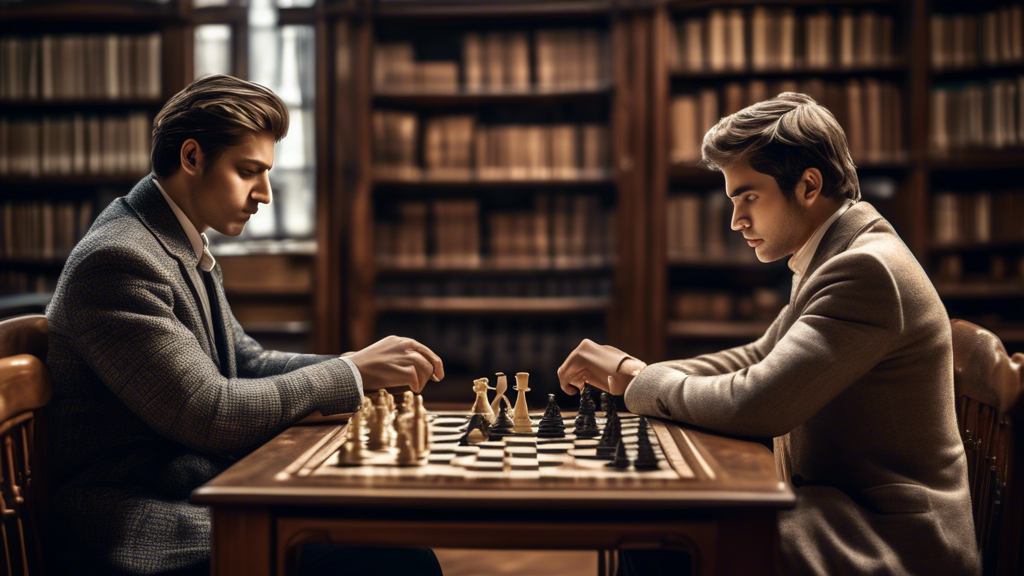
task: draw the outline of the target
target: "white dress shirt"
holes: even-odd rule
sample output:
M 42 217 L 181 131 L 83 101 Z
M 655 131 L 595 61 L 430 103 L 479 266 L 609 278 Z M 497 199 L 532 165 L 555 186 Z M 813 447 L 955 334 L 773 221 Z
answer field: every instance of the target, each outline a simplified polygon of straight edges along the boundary
M 795 291 L 803 275 L 806 271 L 813 257 L 822 238 L 831 225 L 848 209 L 856 203 L 856 200 L 849 200 L 841 206 L 824 222 L 820 225 L 804 245 L 793 254 L 788 263 L 789 268 L 793 271 L 793 291 Z

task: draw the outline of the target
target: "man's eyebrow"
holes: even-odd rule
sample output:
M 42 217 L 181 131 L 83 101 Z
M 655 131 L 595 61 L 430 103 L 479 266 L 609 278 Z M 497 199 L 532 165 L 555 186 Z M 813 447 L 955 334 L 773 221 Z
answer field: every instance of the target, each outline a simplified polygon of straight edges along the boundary
M 751 185 L 744 185 L 735 189 L 730 193 L 728 195 L 729 198 L 733 198 L 753 189 L 755 187 Z
M 240 161 L 243 163 L 250 163 L 255 165 L 263 170 L 270 170 L 272 167 L 256 159 L 249 158 L 245 158 Z

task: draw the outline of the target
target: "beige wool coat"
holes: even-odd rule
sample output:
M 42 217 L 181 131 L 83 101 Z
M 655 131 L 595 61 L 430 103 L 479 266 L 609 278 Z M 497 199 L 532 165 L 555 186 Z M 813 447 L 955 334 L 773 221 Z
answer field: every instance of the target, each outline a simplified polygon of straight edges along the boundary
M 649 365 L 628 388 L 624 399 L 631 412 L 671 419 L 730 434 L 775 438 L 775 458 L 780 477 L 792 481 L 798 498 L 796 508 L 780 514 L 779 526 L 783 563 L 787 574 L 980 574 L 980 559 L 975 541 L 965 455 L 956 422 L 950 320 L 926 273 L 887 221 L 869 204 L 861 201 L 836 220 L 824 235 L 809 266 L 785 307 L 764 335 L 751 344 L 691 359 Z

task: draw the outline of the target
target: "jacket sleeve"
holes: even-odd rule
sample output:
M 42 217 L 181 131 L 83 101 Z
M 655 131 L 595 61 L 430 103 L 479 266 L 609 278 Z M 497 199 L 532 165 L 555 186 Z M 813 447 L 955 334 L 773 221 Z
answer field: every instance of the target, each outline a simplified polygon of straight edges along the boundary
M 124 248 L 93 253 L 75 267 L 68 292 L 69 327 L 76 351 L 112 392 L 147 425 L 164 436 L 195 449 L 211 453 L 228 453 L 261 445 L 289 425 L 316 410 L 329 414 L 355 410 L 363 397 L 349 365 L 340 359 L 326 360 L 281 374 L 225 379 L 201 347 L 198 338 L 174 315 L 183 309 L 170 287 L 173 280 L 153 256 Z
M 327 355 L 302 354 L 269 350 L 265 350 L 258 342 L 247 334 L 231 312 L 230 306 L 225 306 L 231 326 L 238 376 L 245 378 L 259 378 L 284 374 L 302 368 L 337 358 L 337 356 Z
M 883 263 L 871 254 L 851 252 L 834 257 L 821 267 L 800 295 L 801 315 L 774 347 L 760 361 L 731 371 L 714 374 L 687 373 L 674 363 L 654 364 L 641 372 L 627 390 L 625 401 L 631 412 L 673 419 L 727 433 L 751 436 L 781 436 L 804 422 L 844 390 L 877 366 L 894 345 L 904 326 L 900 296 L 895 281 Z M 710 365 L 719 368 L 738 365 L 730 354 Z M 779 330 L 778 319 L 772 329 Z

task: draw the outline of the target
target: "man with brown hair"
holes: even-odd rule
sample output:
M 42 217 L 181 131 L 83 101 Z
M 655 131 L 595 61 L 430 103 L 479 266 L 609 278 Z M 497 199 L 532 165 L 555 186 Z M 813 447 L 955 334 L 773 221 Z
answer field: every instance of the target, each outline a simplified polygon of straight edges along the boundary
M 206 228 L 236 237 L 260 205 L 272 201 L 268 173 L 274 162 L 274 144 L 288 131 L 288 112 L 282 101 L 265 87 L 218 74 L 199 79 L 169 100 L 154 120 L 152 161 L 154 172 L 103 211 L 68 259 L 47 312 L 50 334 L 48 363 L 54 390 L 49 419 L 53 488 L 52 536 L 69 574 L 199 574 L 209 572 L 210 510 L 188 502 L 190 493 L 244 455 L 315 410 L 327 415 L 357 410 L 365 391 L 404 384 L 419 392 L 429 379 L 440 380 L 444 374 L 442 361 L 425 346 L 413 340 L 392 336 L 344 357 L 268 352 L 245 333 L 227 306 L 220 269 L 207 248 Z M 337 549 L 317 549 L 317 555 L 327 558 L 332 573 L 441 573 L 432 551 Z
M 625 394 L 625 405 L 634 413 L 668 418 L 729 434 L 773 438 L 779 478 L 792 482 L 798 498 L 796 509 L 780 514 L 781 552 L 786 574 L 978 574 L 981 566 L 975 541 L 964 449 L 957 430 L 953 384 L 951 332 L 946 311 L 928 277 L 888 222 L 869 203 L 859 201 L 859 184 L 845 136 L 832 114 L 806 95 L 786 92 L 723 119 L 704 136 L 704 164 L 723 172 L 734 209 L 732 228 L 741 233 L 763 263 L 789 256 L 794 276 L 790 301 L 764 335 L 754 343 L 691 359 L 649 365 L 612 347 L 584 341 L 558 370 L 563 390 L 574 394 L 585 381 L 600 386 L 612 376 L 612 393 Z

